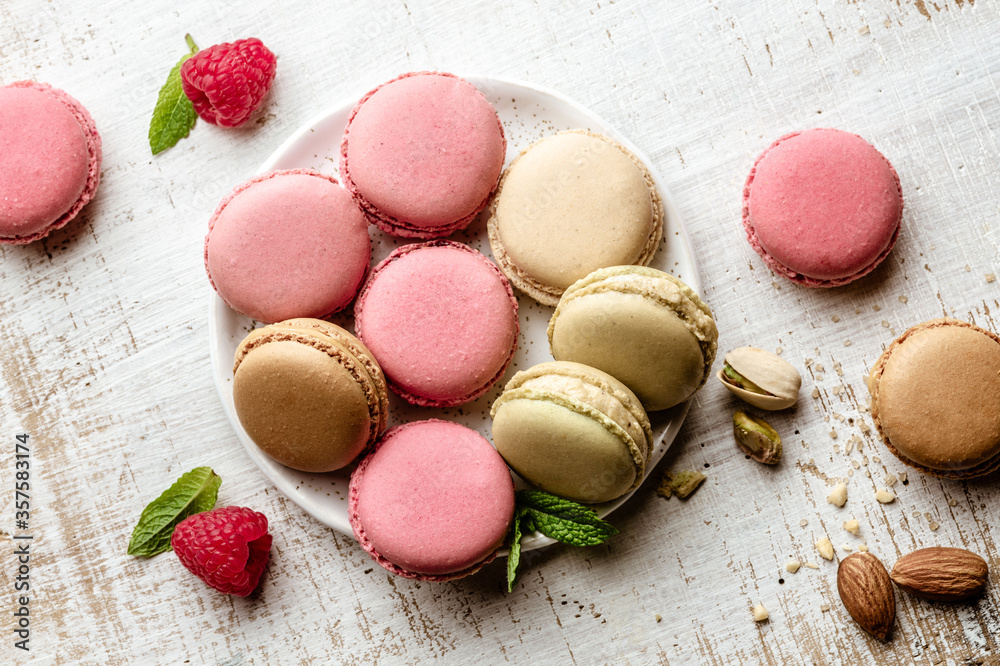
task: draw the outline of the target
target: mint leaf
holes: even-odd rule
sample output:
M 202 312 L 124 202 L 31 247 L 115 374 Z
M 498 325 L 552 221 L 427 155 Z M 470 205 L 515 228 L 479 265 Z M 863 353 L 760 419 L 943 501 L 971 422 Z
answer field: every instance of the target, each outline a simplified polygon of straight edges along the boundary
M 577 546 L 588 546 L 600 544 L 619 532 L 616 528 L 599 518 L 594 510 L 586 506 L 537 490 L 522 490 L 516 492 L 516 510 L 508 540 L 507 591 L 512 592 L 520 562 L 521 546 L 520 541 L 523 533 L 538 532 L 564 543 Z
M 509 536 L 507 570 L 507 593 L 511 592 L 517 575 L 517 570 L 520 563 L 520 542 L 522 534 L 521 530 L 523 511 L 519 508 L 515 515 Z
M 210 467 L 198 467 L 184 474 L 168 489 L 144 509 L 130 539 L 127 554 L 142 557 L 149 557 L 171 550 L 170 540 L 175 527 L 181 521 L 188 516 L 210 510 L 215 505 L 222 480 Z
M 534 521 L 527 511 L 524 507 L 519 507 L 519 511 L 521 516 L 520 525 L 522 533 L 532 533 L 538 531 Z
M 197 48 L 189 34 L 185 36 L 190 49 L 189 53 L 184 55 L 170 72 L 164 85 L 160 90 L 149 127 L 149 142 L 152 153 L 155 155 L 173 146 L 181 139 L 187 137 L 198 118 L 191 102 L 183 92 L 180 70 L 185 61 L 197 52 Z
M 545 535 L 564 543 L 579 546 L 587 546 L 601 544 L 619 531 L 611 525 L 600 519 L 591 508 L 541 491 L 533 490 L 523 490 L 517 492 L 517 504 L 525 509 L 525 514 L 534 524 L 535 529 Z

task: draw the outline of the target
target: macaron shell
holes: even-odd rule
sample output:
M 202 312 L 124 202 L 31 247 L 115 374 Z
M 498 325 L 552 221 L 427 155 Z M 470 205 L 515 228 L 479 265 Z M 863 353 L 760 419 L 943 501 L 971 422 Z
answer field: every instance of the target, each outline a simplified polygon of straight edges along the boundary
M 365 393 L 352 372 L 339 360 L 316 348 L 291 340 L 279 340 L 261 345 L 246 355 L 236 370 L 233 385 L 234 405 L 241 424 L 255 443 L 273 459 L 295 469 L 311 472 L 326 472 L 344 467 L 366 447 L 373 430 Z
M 627 266 L 601 269 L 574 284 L 564 295 L 550 321 L 548 329 L 550 348 L 554 358 L 590 365 L 615 377 L 636 394 L 647 411 L 666 409 L 684 401 L 705 383 L 716 352 L 718 332 L 709 310 L 693 290 L 672 276 L 646 267 Z
M 399 248 L 372 271 L 355 306 L 357 334 L 377 358 L 393 390 L 413 404 L 429 406 L 449 406 L 468 402 L 480 396 L 502 377 L 516 350 L 518 330 L 517 303 L 507 279 L 487 258 L 466 245 L 447 241 L 431 241 Z
M 565 289 L 594 270 L 608 266 L 649 263 L 662 237 L 663 218 L 662 203 L 649 171 L 634 155 L 608 138 L 581 130 L 574 130 L 547 137 L 525 149 L 505 171 L 491 205 L 488 233 L 493 253 L 501 268 L 517 287 L 542 304 L 554 306 Z
M 573 403 L 583 405 L 599 414 L 599 420 L 609 419 L 620 427 L 633 440 L 627 445 L 632 453 L 636 466 L 642 470 L 649 461 L 653 446 L 653 435 L 648 417 L 637 396 L 616 378 L 594 367 L 567 361 L 551 361 L 538 364 L 515 374 L 505 386 L 505 393 L 518 389 L 527 389 L 550 396 L 559 401 L 567 400 Z M 491 410 L 491 417 L 503 400 L 498 399 Z
M 82 105 L 66 93 L 45 84 L 22 81 L 0 88 L 0 192 L 4 193 L 0 206 L 0 243 L 21 244 L 37 240 L 68 223 L 95 194 L 100 178 L 101 140 L 93 120 Z
M 260 321 L 274 322 L 296 317 L 325 317 L 344 308 L 353 300 L 368 269 L 371 251 L 366 219 L 347 192 L 331 177 L 308 170 L 296 169 L 263 174 L 239 186 L 223 200 L 210 221 L 204 252 L 206 269 L 213 286 L 230 308 Z
M 873 371 L 872 385 L 873 393 L 872 416 L 887 445 L 905 461 L 936 475 L 966 478 L 986 473 L 1000 466 L 1000 338 L 989 332 L 952 318 L 929 321 L 910 329 L 885 351 Z
M 836 286 L 850 282 L 868 273 L 884 259 L 894 244 L 898 233 L 903 203 L 898 175 L 885 157 L 860 136 L 834 129 L 812 129 L 787 135 L 772 144 L 758 159 L 748 177 L 744 190 L 743 222 L 750 243 L 772 268 L 786 277 L 806 286 Z
M 241 423 L 261 450 L 289 466 L 306 471 L 324 472 L 343 467 L 365 447 L 372 444 L 385 428 L 388 410 L 387 390 L 382 372 L 374 358 L 361 342 L 345 330 L 328 322 L 312 319 L 295 319 L 252 330 L 237 347 L 234 363 L 234 400 Z M 359 416 L 353 387 L 362 394 L 364 419 Z M 321 411 L 316 419 L 309 415 L 315 410 Z M 331 426 L 327 419 L 340 420 Z
M 512 478 L 504 462 L 489 443 L 475 431 L 454 423 L 436 420 L 410 422 L 389 430 L 376 446 L 376 450 L 362 461 L 351 477 L 349 517 L 360 544 L 382 566 L 400 576 L 431 581 L 451 580 L 474 572 L 494 558 L 507 533 L 514 512 L 514 491 Z
M 385 430 L 389 411 L 387 383 L 383 371 L 371 351 L 356 337 L 337 325 L 322 320 L 306 318 L 298 318 L 285 321 L 276 326 L 279 330 L 299 334 L 301 341 L 307 344 L 326 343 L 335 350 L 341 349 L 356 362 L 359 370 L 363 375 L 359 383 L 366 391 L 371 419 L 374 427 L 370 443 Z M 332 354 L 337 357 L 337 351 Z
M 494 108 L 472 84 L 453 75 L 433 72 L 416 72 L 404 75 L 378 87 L 363 98 L 352 113 L 342 144 L 341 172 L 349 188 L 376 223 L 388 233 L 408 237 L 424 238 L 447 234 L 464 227 L 485 206 L 502 170 L 506 147 L 503 129 Z
M 561 400 L 556 396 L 528 389 L 516 389 L 496 404 L 493 422 L 493 438 L 497 449 L 510 466 L 522 477 L 545 491 L 574 501 L 590 503 L 608 501 L 621 496 L 636 486 L 642 477 L 629 448 L 625 443 L 624 432 L 617 432 L 589 411 L 573 401 Z
M 601 368 L 631 388 L 651 412 L 681 403 L 702 384 L 704 377 L 704 358 L 698 341 L 681 319 L 672 311 L 637 294 L 620 294 L 604 292 L 573 300 L 564 306 L 552 339 L 552 354 L 558 360 L 568 359 Z M 658 358 L 657 363 L 647 363 L 640 359 Z M 648 334 L 652 329 L 657 332 L 655 336 Z

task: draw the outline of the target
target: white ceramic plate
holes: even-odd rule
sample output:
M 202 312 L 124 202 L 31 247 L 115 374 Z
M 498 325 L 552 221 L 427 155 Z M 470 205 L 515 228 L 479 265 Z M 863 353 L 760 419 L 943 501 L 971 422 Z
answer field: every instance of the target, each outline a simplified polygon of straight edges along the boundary
M 678 277 L 700 292 L 697 268 L 688 236 L 665 185 L 644 153 L 595 114 L 563 95 L 525 83 L 484 77 L 467 77 L 495 105 L 508 139 L 507 163 L 534 141 L 559 131 L 584 128 L 613 138 L 640 158 L 646 165 L 661 193 L 665 210 L 664 240 L 651 265 Z M 262 324 L 233 311 L 212 291 L 209 315 L 209 330 L 213 371 L 223 405 L 237 436 L 256 465 L 277 488 L 323 524 L 353 537 L 347 514 L 348 481 L 354 466 L 328 474 L 303 473 L 280 465 L 262 453 L 246 434 L 235 413 L 232 394 L 232 369 L 235 349 L 248 332 Z M 490 405 L 500 393 L 505 380 L 517 371 L 551 359 L 545 331 L 553 308 L 541 306 L 527 296 L 519 295 L 521 332 L 516 354 L 503 380 L 476 401 L 454 408 L 442 409 L 413 407 L 390 392 L 389 426 L 420 419 L 441 418 L 462 423 L 491 439 Z M 308 168 L 336 175 L 340 142 L 350 113 L 360 95 L 317 116 L 295 132 L 260 166 L 259 172 L 295 168 Z M 688 402 L 651 416 L 656 446 L 646 472 L 650 473 L 673 441 L 687 413 Z M 486 234 L 485 214 L 464 230 L 449 238 L 466 243 L 492 258 Z M 373 243 L 373 266 L 397 247 L 415 241 L 394 238 L 370 226 Z M 538 534 L 526 537 L 521 550 L 532 550 L 554 542 Z M 593 507 L 604 518 L 628 499 L 630 495 Z M 353 331 L 353 318 L 348 311 L 332 318 L 333 322 Z

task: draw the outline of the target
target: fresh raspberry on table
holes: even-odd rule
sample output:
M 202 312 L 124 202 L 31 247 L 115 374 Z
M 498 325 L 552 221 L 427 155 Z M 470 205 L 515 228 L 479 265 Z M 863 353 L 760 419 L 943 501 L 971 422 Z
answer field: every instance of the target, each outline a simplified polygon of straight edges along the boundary
M 183 565 L 211 587 L 223 593 L 247 596 L 256 588 L 268 560 L 272 537 L 268 532 L 268 521 L 264 515 L 247 508 L 231 506 L 189 516 L 176 526 L 171 539 L 171 546 Z
M 199 116 L 210 123 L 225 127 L 240 126 L 260 104 L 268 91 L 275 75 L 277 57 L 256 38 L 249 38 L 215 45 L 200 51 L 186 61 L 181 68 L 182 88 Z

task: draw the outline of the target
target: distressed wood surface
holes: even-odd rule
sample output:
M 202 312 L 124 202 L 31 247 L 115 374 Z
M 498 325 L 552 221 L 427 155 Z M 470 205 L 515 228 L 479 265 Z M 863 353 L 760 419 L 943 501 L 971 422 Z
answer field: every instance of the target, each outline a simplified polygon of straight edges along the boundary
M 950 483 L 910 472 L 894 503 L 881 506 L 873 496 L 887 474 L 905 471 L 867 429 L 865 373 L 892 338 L 919 321 L 948 314 L 998 331 L 1000 252 L 1000 49 L 998 8 L 986 0 L 800 0 L 572 3 L 251 1 L 227 3 L 152 0 L 115 7 L 60 0 L 0 2 L 0 84 L 31 78 L 64 88 L 88 106 L 104 138 L 103 181 L 79 220 L 39 244 L 0 248 L 0 466 L 0 581 L 0 656 L 43 663 L 360 663 L 690 663 L 997 663 L 1000 640 L 997 477 Z M 594 109 L 644 150 L 669 185 L 700 260 L 703 296 L 717 315 L 721 350 L 749 344 L 782 351 L 805 375 L 801 403 L 772 419 L 786 441 L 784 462 L 773 470 L 748 461 L 735 446 L 729 424 L 736 401 L 713 381 L 698 394 L 679 438 L 660 468 L 700 468 L 710 478 L 687 502 L 661 499 L 650 481 L 612 519 L 622 532 L 609 545 L 582 550 L 559 546 L 528 554 L 522 580 L 512 594 L 502 593 L 503 563 L 454 584 L 422 584 L 386 575 L 349 538 L 326 529 L 273 489 L 245 456 L 226 420 L 210 372 L 206 321 L 209 290 L 200 250 L 208 218 L 223 194 L 248 176 L 288 134 L 319 111 L 406 70 L 438 69 L 522 79 L 557 90 Z M 891 160 L 901 176 L 906 205 L 899 243 L 880 269 L 852 286 L 808 291 L 773 275 L 745 242 L 739 221 L 741 185 L 756 154 L 788 130 L 834 126 L 862 134 Z M 259 592 L 245 601 L 211 593 L 169 554 L 145 561 L 124 555 L 129 534 L 143 506 L 182 473 L 195 465 L 210 465 L 224 477 L 219 503 L 250 506 L 270 516 L 274 538 L 271 564 Z M 275 88 L 250 128 L 226 131 L 201 123 L 176 148 L 152 159 L 145 142 L 157 89 L 183 49 L 187 30 L 203 45 L 255 35 L 280 56 Z M 837 546 L 864 542 L 888 565 L 913 548 L 934 545 L 965 546 L 985 556 L 993 567 L 988 595 L 974 604 L 945 605 L 897 594 L 898 621 L 892 642 L 870 640 L 852 621 L 836 597 L 836 564 L 820 560 L 812 542 L 827 534 Z M 29 432 L 33 449 L 31 653 L 13 649 L 13 436 Z M 824 500 L 835 479 L 850 478 L 848 505 L 840 510 Z M 784 571 L 788 558 L 819 563 L 818 570 Z M 768 623 L 754 624 L 750 609 L 760 601 L 771 611 Z M 840 528 L 852 516 L 862 523 L 859 538 Z

